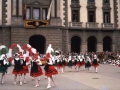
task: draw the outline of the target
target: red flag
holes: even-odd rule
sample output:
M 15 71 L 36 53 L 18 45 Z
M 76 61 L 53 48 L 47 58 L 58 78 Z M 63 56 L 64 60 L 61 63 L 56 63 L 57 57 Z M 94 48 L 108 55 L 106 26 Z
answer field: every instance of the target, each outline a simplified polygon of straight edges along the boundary
M 23 9 L 23 20 L 27 19 L 26 18 L 27 6 L 27 0 L 26 3 Z

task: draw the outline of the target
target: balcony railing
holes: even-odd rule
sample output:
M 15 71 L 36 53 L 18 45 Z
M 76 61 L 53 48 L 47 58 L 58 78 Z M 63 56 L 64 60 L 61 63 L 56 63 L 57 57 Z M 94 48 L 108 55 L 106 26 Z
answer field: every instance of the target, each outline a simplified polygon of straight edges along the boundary
M 101 24 L 103 29 L 114 29 L 114 24 L 112 23 L 103 23 Z
M 72 28 L 84 28 L 82 26 L 82 22 L 69 22 L 69 27 Z
M 89 28 L 91 29 L 98 28 L 98 24 L 100 23 L 92 22 L 87 22 L 86 24 L 86 28 L 90 29 Z

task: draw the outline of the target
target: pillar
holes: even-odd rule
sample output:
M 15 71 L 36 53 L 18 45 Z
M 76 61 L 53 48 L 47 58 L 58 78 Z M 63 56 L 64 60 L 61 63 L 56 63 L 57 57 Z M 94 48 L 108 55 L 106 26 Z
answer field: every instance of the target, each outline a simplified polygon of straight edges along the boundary
M 81 51 L 83 54 L 86 50 L 87 52 L 87 43 L 85 42 L 84 41 L 81 45 Z
M 104 43 L 100 42 L 98 43 L 97 44 L 97 51 L 99 52 L 103 52 L 103 44 Z

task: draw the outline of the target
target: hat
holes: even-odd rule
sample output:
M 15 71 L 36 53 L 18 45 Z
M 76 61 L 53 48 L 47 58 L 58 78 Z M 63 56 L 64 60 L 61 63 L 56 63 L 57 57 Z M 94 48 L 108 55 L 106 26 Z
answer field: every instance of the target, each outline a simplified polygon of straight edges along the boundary
M 55 53 L 59 53 L 59 51 L 55 51 Z

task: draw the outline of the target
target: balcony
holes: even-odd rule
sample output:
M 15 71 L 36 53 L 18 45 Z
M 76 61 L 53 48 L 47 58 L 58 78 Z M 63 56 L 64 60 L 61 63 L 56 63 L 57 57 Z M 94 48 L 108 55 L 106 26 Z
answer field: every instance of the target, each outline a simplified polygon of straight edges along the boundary
M 74 29 L 82 29 L 83 28 L 82 23 L 83 22 L 69 22 L 69 28 Z
M 109 30 L 114 29 L 114 24 L 112 23 L 102 23 L 102 25 L 101 25 L 103 30 Z
M 100 23 L 92 22 L 87 22 L 86 24 L 86 28 L 89 29 L 97 29 L 98 28 L 98 24 Z

